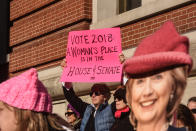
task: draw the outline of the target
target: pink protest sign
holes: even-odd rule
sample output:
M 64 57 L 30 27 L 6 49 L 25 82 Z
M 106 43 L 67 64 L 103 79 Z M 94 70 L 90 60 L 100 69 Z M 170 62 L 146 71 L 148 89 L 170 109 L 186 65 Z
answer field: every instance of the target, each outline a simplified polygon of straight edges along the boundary
M 119 55 L 122 51 L 121 45 L 120 28 L 108 28 L 104 29 L 92 30 L 77 31 L 73 31 L 69 33 L 67 49 L 66 54 L 67 66 L 63 71 L 63 73 L 61 77 L 61 81 L 66 82 L 116 82 L 121 80 L 122 69 L 122 65 L 120 64 Z

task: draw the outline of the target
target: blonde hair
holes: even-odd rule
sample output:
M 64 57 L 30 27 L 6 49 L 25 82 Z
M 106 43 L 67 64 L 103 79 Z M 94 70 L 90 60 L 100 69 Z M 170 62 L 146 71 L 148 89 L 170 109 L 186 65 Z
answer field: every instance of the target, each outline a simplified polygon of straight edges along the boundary
M 187 84 L 188 68 L 187 66 L 182 66 L 184 67 L 178 67 L 169 70 L 173 81 L 172 80 L 172 84 L 173 98 L 168 101 L 167 109 L 167 115 L 166 117 L 168 121 L 171 119 L 172 115 L 177 108 L 181 101 L 186 85 Z M 132 95 L 131 97 L 132 92 L 131 92 L 130 88 L 132 88 L 133 82 L 134 79 L 131 78 L 127 81 L 126 86 L 126 91 L 127 89 L 126 98 L 128 103 L 131 107 L 131 101 Z M 130 114 L 130 120 L 133 126 L 136 127 L 137 125 L 137 120 L 134 115 L 132 111 Z
M 53 128 L 57 130 L 65 130 L 62 128 L 62 124 L 63 125 L 71 129 L 73 128 L 66 122 L 63 123 L 61 119 L 61 123 L 58 115 L 58 118 L 55 113 L 53 116 L 53 114 L 40 112 L 36 112 L 29 110 L 17 109 L 19 108 L 12 107 L 5 103 L 3 103 L 7 108 L 11 110 L 11 108 L 12 108 L 15 114 L 16 119 L 17 123 L 16 123 L 18 126 L 17 131 L 49 131 L 49 125 Z

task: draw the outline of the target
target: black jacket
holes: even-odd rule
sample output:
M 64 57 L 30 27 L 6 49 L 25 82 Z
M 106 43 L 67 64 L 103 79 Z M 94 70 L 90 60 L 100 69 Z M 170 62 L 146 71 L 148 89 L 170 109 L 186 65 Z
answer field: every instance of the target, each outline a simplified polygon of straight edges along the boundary
M 167 131 L 187 131 L 186 128 L 178 128 L 171 126 L 170 125 Z
M 133 131 L 133 127 L 130 123 L 129 117 L 130 111 L 128 112 L 122 112 L 120 118 L 116 118 L 116 120 L 112 127 L 111 127 L 110 131 Z

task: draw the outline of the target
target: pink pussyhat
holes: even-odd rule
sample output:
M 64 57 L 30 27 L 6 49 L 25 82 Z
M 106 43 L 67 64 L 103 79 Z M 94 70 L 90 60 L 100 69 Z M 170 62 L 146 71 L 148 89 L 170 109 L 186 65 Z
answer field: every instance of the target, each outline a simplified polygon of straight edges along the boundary
M 40 80 L 38 80 L 38 75 L 36 69 L 33 68 L 23 73 L 4 82 L 0 84 L 0 101 L 2 101 L 5 103 L 6 103 L 11 106 L 16 107 L 20 109 L 25 109 L 34 111 L 39 112 L 47 112 L 51 113 L 52 111 L 52 105 L 51 98 L 46 89 Z

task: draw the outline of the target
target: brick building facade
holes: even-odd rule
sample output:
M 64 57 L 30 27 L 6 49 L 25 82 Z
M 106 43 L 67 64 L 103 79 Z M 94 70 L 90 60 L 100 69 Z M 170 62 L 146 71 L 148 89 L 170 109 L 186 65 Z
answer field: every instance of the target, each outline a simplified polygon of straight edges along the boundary
M 59 65 L 62 60 L 65 56 L 68 34 L 70 31 L 77 30 L 82 30 L 115 27 L 120 27 L 121 29 L 122 46 L 125 56 L 130 56 L 141 39 L 155 32 L 165 21 L 169 20 L 173 21 L 179 33 L 186 35 L 190 38 L 191 44 L 191 54 L 195 60 L 196 58 L 196 53 L 194 53 L 196 48 L 196 41 L 194 37 L 196 34 L 196 3 L 192 0 L 180 0 L 176 1 L 166 0 L 141 0 L 139 6 L 136 8 L 127 10 L 123 13 L 119 13 L 120 8 L 126 8 L 119 5 L 122 0 L 11 0 L 10 3 L 10 20 L 12 24 L 10 27 L 10 40 L 9 47 L 11 51 L 9 54 L 9 76 L 12 77 L 32 67 L 38 68 L 39 73 L 39 77 L 47 87 L 50 94 L 52 95 L 54 107 L 54 111 L 63 114 L 65 110 L 65 103 L 62 92 L 61 85 L 59 82 L 59 78 L 61 74 L 61 69 Z M 87 94 L 92 83 L 74 83 L 74 88 L 80 97 L 88 101 L 89 97 L 84 95 Z M 195 71 L 196 67 L 195 65 L 189 81 L 191 88 L 186 92 L 187 96 L 196 95 L 190 93 L 196 90 L 192 87 L 196 82 Z M 188 98 L 189 97 L 184 97 L 184 103 Z M 124 3 L 130 0 L 123 0 Z M 114 83 L 111 85 L 116 85 L 119 83 Z

